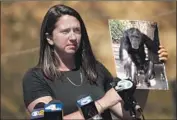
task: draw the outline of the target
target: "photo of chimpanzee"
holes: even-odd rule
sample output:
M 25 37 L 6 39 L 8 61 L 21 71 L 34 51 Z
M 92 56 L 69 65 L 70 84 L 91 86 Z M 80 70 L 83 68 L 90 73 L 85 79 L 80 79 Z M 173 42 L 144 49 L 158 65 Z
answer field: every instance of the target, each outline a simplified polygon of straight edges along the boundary
M 123 33 L 123 37 L 121 38 L 119 52 L 119 57 L 122 62 L 123 60 L 123 51 L 124 53 L 124 54 L 128 54 L 129 59 L 128 57 L 127 61 L 124 66 L 125 71 L 128 77 L 136 84 L 140 83 L 140 80 L 137 78 L 142 74 L 144 74 L 144 80 L 147 86 L 150 87 L 150 83 L 149 79 L 153 77 L 154 77 L 153 70 L 153 64 L 151 60 L 145 60 L 146 58 L 145 49 L 144 45 L 145 45 L 149 48 L 147 49 L 154 51 L 152 52 L 156 52 L 153 50 L 154 46 L 153 41 L 147 36 L 145 34 L 141 33 L 139 29 L 135 28 L 130 28 Z
M 168 85 L 165 71 L 165 67 L 163 63 L 158 59 L 158 55 L 157 51 L 160 49 L 158 47 L 160 43 L 159 42 L 158 30 L 157 23 L 152 23 L 147 21 L 143 21 L 141 25 L 141 21 L 129 21 L 124 22 L 117 20 L 118 21 L 113 20 L 115 21 L 109 21 L 110 32 L 111 34 L 113 51 L 114 57 L 116 64 L 116 68 L 117 76 L 120 78 L 125 79 L 129 79 L 133 81 L 139 89 L 168 89 Z M 116 23 L 117 25 L 119 27 L 116 27 Z M 149 33 L 149 35 L 146 34 Z

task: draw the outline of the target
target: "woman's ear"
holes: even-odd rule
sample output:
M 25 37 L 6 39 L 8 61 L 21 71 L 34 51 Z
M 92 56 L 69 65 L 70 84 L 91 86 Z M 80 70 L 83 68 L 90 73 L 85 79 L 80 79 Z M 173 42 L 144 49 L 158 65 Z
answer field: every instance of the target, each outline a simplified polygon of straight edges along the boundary
M 45 33 L 46 37 L 47 40 L 50 45 L 54 45 L 54 43 L 52 39 L 51 35 L 50 35 L 47 33 Z

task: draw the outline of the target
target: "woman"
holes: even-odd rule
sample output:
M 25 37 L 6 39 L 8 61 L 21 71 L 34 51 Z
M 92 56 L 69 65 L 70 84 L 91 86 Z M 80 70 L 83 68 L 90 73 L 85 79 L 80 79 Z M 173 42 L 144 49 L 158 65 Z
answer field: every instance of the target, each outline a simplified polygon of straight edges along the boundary
M 46 14 L 42 23 L 40 37 L 40 54 L 39 61 L 36 67 L 29 70 L 25 75 L 23 81 L 24 102 L 25 102 L 27 109 L 31 112 L 36 104 L 40 102 L 49 103 L 52 99 L 56 99 L 61 101 L 64 105 L 64 119 L 83 119 L 83 117 L 76 106 L 76 102 L 80 96 L 85 95 L 90 95 L 95 102 L 96 107 L 99 113 L 102 114 L 105 119 L 111 119 L 110 110 L 114 112 L 117 117 L 122 118 L 130 117 L 128 112 L 125 112 L 122 108 L 122 100 L 115 90 L 111 87 L 109 83 L 113 80 L 113 78 L 107 69 L 100 63 L 96 60 L 91 49 L 86 29 L 83 21 L 78 12 L 71 8 L 67 6 L 63 5 L 56 5 L 51 7 Z M 159 54 L 162 60 L 166 60 L 167 54 L 164 48 L 162 48 Z

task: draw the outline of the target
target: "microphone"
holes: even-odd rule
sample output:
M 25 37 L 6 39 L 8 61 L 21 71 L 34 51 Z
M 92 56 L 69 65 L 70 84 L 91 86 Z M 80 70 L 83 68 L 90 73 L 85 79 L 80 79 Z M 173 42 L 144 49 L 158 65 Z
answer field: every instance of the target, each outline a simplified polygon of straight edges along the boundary
M 63 104 L 58 100 L 53 100 L 51 101 L 47 104 L 45 105 L 44 110 L 44 119 L 47 120 L 63 120 Z
M 134 93 L 136 89 L 136 85 L 129 79 L 125 79 L 115 78 L 113 82 L 110 83 L 111 85 L 117 92 L 120 96 L 124 102 L 124 108 L 126 111 L 130 111 L 131 116 L 134 118 L 136 117 L 136 111 L 140 112 L 141 114 L 142 112 L 142 110 L 140 106 L 137 102 L 133 96 Z
M 44 120 L 44 106 L 45 104 L 41 102 L 37 104 L 36 104 L 31 114 L 31 116 L 30 120 Z
M 79 109 L 79 112 L 80 110 L 82 114 L 86 120 L 90 120 L 103 119 L 101 116 L 102 115 L 99 115 L 98 111 L 95 105 L 95 103 L 92 99 L 91 96 L 88 96 L 84 97 L 80 98 L 82 99 L 77 100 L 77 105 Z

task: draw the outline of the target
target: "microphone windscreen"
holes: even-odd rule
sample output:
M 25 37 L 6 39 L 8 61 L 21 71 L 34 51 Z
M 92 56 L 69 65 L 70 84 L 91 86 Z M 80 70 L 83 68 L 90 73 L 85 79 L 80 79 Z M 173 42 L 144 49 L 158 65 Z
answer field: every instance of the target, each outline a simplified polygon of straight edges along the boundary
M 84 97 L 82 96 L 81 98 L 77 100 L 77 105 L 84 118 L 84 119 L 88 120 L 86 119 L 95 119 L 93 118 L 97 117 L 101 119 L 102 118 L 99 114 L 94 102 L 92 98 L 90 97 L 92 96 L 88 96 Z
M 44 118 L 47 120 L 63 120 L 63 105 L 60 100 L 52 100 L 47 104 L 45 105 L 44 110 Z
M 36 104 L 34 108 L 34 109 L 43 108 L 44 108 L 45 104 L 46 103 L 40 102 Z
M 90 95 L 79 95 L 77 98 L 77 100 L 80 100 L 87 97 L 88 96 Z
M 62 103 L 61 102 L 60 100 L 56 100 L 55 99 L 51 100 L 48 104 Z
M 37 103 L 34 108 L 32 112 L 31 113 L 31 118 L 29 119 L 34 120 L 44 120 L 44 109 L 45 103 L 41 102 L 39 103 Z

